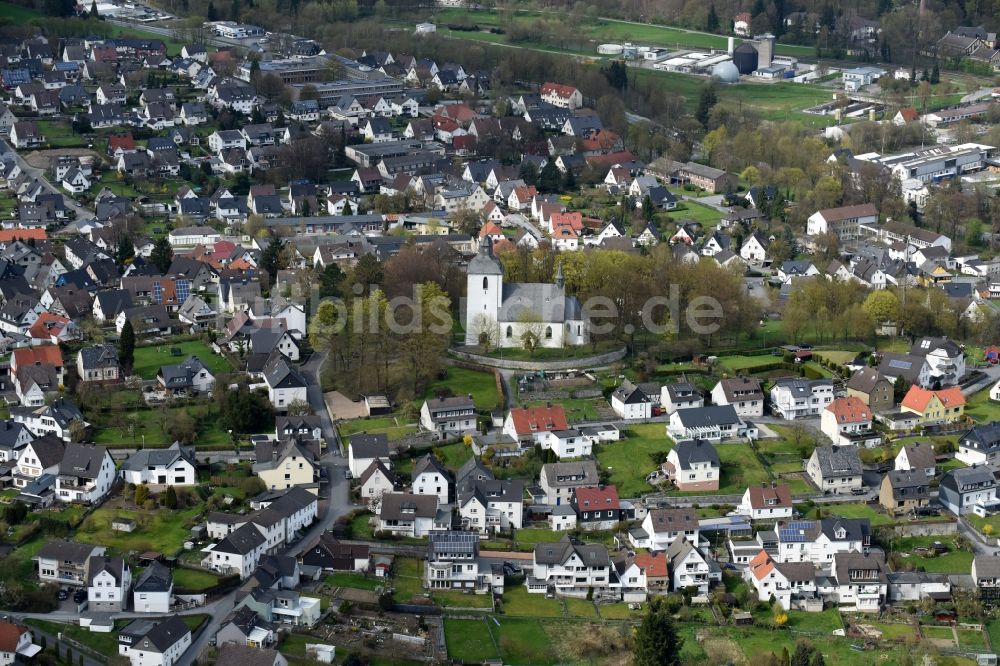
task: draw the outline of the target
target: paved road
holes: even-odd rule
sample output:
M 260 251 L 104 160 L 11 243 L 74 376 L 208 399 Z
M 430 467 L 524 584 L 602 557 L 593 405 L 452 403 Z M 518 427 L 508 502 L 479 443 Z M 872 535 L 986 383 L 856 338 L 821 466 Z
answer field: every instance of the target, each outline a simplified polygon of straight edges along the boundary
M 988 367 L 980 369 L 984 372 L 985 376 L 976 383 L 962 389 L 963 395 L 969 396 L 988 388 L 1000 381 L 1000 365 L 989 365 Z
M 71 197 L 65 196 L 62 190 L 56 187 L 46 179 L 44 170 L 33 167 L 24 160 L 22 156 L 15 151 L 6 140 L 0 139 L 1 148 L 0 153 L 11 152 L 15 157 L 16 162 L 27 175 L 32 178 L 43 184 L 44 187 L 51 192 L 62 196 L 67 209 L 74 211 L 78 219 L 86 219 L 94 216 L 92 211 L 78 204 Z
M 301 366 L 301 371 L 309 382 L 307 389 L 307 399 L 316 414 L 320 416 L 324 437 L 329 451 L 335 451 L 339 455 L 345 455 L 339 435 L 333 423 L 326 405 L 321 387 L 320 374 L 321 369 L 326 359 L 326 353 L 314 352 L 307 362 Z

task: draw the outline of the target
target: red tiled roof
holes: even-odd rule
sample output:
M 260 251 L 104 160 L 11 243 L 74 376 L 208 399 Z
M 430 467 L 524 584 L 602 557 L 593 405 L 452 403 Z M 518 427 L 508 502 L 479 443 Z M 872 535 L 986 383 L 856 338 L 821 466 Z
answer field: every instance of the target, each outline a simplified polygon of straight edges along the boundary
M 567 99 L 573 95 L 577 90 L 575 87 L 551 82 L 546 82 L 541 88 L 541 95 L 552 94 Z
M 26 633 L 29 630 L 24 626 L 15 624 L 8 622 L 0 622 L 0 652 L 13 653 L 16 651 L 19 640 L 22 634 Z
M 593 510 L 616 510 L 620 509 L 620 502 L 616 486 L 612 485 L 601 487 L 598 486 L 580 487 L 574 489 L 575 498 L 577 509 L 582 511 Z
M 749 570 L 757 580 L 761 580 L 774 570 L 774 561 L 766 551 L 762 549 L 751 561 L 748 566 Z
M 748 487 L 751 507 L 757 509 L 771 507 L 792 507 L 792 499 L 789 486 L 784 484 L 778 484 L 773 487 L 769 485 L 763 486 L 754 486 L 752 485 Z M 777 501 L 773 504 L 768 504 L 769 501 Z
M 926 409 L 932 398 L 935 394 L 944 407 L 956 407 L 966 405 L 966 400 L 959 387 L 950 387 L 936 391 L 924 389 L 918 386 L 912 386 L 902 401 L 901 406 L 922 414 Z
M 58 368 L 63 367 L 63 360 L 60 348 L 56 345 L 41 345 L 35 347 L 16 349 L 13 353 L 12 362 L 12 367 L 16 368 L 28 366 L 36 364 L 43 364 L 48 363 Z
M 647 577 L 659 578 L 668 576 L 667 562 L 665 552 L 656 554 L 642 553 L 637 554 L 634 559 L 634 563 L 644 571 Z
M 6 229 L 0 230 L 0 243 L 9 243 L 16 240 L 26 241 L 31 240 L 47 240 L 47 234 L 45 229 L 37 228 L 31 229 Z
M 515 431 L 518 435 L 552 431 L 565 430 L 569 427 L 563 406 L 555 405 L 550 407 L 513 408 L 510 412 Z
M 867 422 L 872 420 L 872 413 L 869 407 L 857 397 L 849 396 L 834 399 L 826 408 L 826 411 L 833 413 L 838 423 L 846 423 Z

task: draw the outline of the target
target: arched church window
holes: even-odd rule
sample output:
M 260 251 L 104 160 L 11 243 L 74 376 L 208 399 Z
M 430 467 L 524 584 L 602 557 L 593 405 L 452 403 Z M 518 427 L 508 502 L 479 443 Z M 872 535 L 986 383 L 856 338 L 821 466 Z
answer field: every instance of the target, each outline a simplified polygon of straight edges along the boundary
M 486 290 L 488 289 L 488 277 L 485 277 L 484 275 L 483 282 L 483 289 Z
M 547 339 L 551 339 L 552 337 L 552 328 L 551 326 L 547 326 L 545 330 L 545 338 Z
M 512 327 L 508 326 L 506 330 L 506 335 L 507 339 L 512 338 L 512 332 L 513 334 Z

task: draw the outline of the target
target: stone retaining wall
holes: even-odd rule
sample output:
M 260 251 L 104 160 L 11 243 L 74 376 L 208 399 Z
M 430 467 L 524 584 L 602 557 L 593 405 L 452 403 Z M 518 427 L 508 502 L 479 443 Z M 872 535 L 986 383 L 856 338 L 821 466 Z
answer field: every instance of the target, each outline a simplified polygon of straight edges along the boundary
M 532 371 L 543 370 L 558 370 L 581 369 L 603 366 L 620 361 L 626 356 L 627 349 L 623 348 L 607 353 L 570 359 L 549 361 L 523 361 L 495 358 L 454 349 L 448 350 L 454 357 L 484 366 L 503 369 Z

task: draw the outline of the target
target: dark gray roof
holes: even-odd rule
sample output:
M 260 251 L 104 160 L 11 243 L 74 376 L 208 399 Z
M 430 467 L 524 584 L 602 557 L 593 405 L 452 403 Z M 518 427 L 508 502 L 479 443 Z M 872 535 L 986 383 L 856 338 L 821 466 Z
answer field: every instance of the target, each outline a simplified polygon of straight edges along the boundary
M 114 366 L 118 367 L 119 361 L 117 350 L 114 345 L 104 344 L 89 347 L 85 347 L 80 350 L 81 361 L 85 369 L 90 369 Z
M 389 449 L 388 436 L 385 434 L 359 434 L 351 437 L 349 445 L 355 459 L 363 459 L 389 457 Z
M 975 466 L 966 468 L 958 468 L 949 471 L 942 476 L 939 486 L 942 490 L 948 490 L 958 494 L 997 486 L 994 474 L 989 468 L 982 466 Z
M 133 648 L 142 651 L 163 653 L 176 644 L 186 635 L 191 634 L 188 628 L 180 616 L 174 616 L 158 624 L 143 637 Z
M 929 498 L 928 480 L 923 468 L 907 470 L 890 470 L 886 475 L 891 487 L 893 498 L 897 500 L 916 500 Z
M 265 543 L 265 539 L 258 528 L 248 522 L 228 535 L 223 539 L 213 548 L 213 552 L 231 553 L 241 555 L 245 555 L 252 552 L 261 545 Z
M 63 460 L 66 450 L 66 443 L 54 435 L 49 434 L 37 438 L 30 442 L 30 446 L 35 453 L 43 469 L 59 464 Z
M 215 666 L 273 666 L 277 663 L 285 663 L 284 661 L 276 662 L 281 653 L 273 649 L 227 643 L 219 648 L 214 661 Z
M 63 561 L 68 561 L 76 564 L 83 565 L 98 546 L 67 541 L 58 540 L 46 543 L 38 552 L 38 557 L 45 559 L 53 559 Z
M 105 447 L 78 443 L 71 443 L 67 445 L 59 469 L 59 474 L 90 479 L 96 479 L 100 472 L 102 464 L 109 455 Z
M 962 435 L 960 441 L 962 446 L 980 451 L 985 453 L 1000 449 L 1000 421 L 994 421 L 987 424 L 978 424 Z
M 925 356 L 930 353 L 940 350 L 944 351 L 948 357 L 954 358 L 962 355 L 963 353 L 960 347 L 953 341 L 947 338 L 935 337 L 925 337 L 915 343 L 911 348 L 910 353 L 919 356 Z
M 701 397 L 701 392 L 695 385 L 689 382 L 675 382 L 665 386 L 671 401 L 688 398 L 696 398 Z
M 564 563 L 575 553 L 587 567 L 596 567 L 609 565 L 610 561 L 608 550 L 604 545 L 596 544 L 579 544 L 566 534 L 558 543 L 545 543 L 537 544 L 534 549 L 534 558 L 537 563 L 550 565 Z
M 856 580 L 852 576 L 852 572 L 876 570 L 878 574 L 878 583 L 887 583 L 886 571 L 884 556 L 880 553 L 874 553 L 865 554 L 854 552 L 839 552 L 834 555 L 834 563 L 833 572 L 839 585 L 846 585 L 852 582 L 872 582 L 866 575 Z
M 479 534 L 474 532 L 450 530 L 448 531 L 434 531 L 429 534 L 429 558 L 433 559 L 438 556 L 461 554 L 469 554 L 473 557 L 477 557 L 479 550 Z
M 121 583 L 126 565 L 122 558 L 102 555 L 100 556 L 92 556 L 88 561 L 88 586 L 92 584 L 95 577 L 100 573 L 105 571 L 112 575 L 117 583 Z
M 822 446 L 814 450 L 823 478 L 843 476 L 856 476 L 861 474 L 862 467 L 857 448 L 853 446 Z
M 732 405 L 713 405 L 704 407 L 679 410 L 676 414 L 682 426 L 686 428 L 711 426 L 738 423 L 740 419 Z
M 683 532 L 699 529 L 699 523 L 696 512 L 688 508 L 665 508 L 650 510 L 649 514 L 654 533 L 667 532 Z
M 715 448 L 710 442 L 700 440 L 683 440 L 678 442 L 674 448 L 681 468 L 683 470 L 691 469 L 692 464 L 710 463 L 712 467 L 720 467 L 720 460 Z
M 596 485 L 599 480 L 599 476 L 595 461 L 591 460 L 550 463 L 543 465 L 542 471 L 549 487 L 570 487 Z
M 824 379 L 809 380 L 800 378 L 788 378 L 775 381 L 775 388 L 780 387 L 786 388 L 791 394 L 793 398 L 810 398 L 815 388 L 819 387 L 828 386 L 832 388 L 832 380 Z
M 268 385 L 272 388 L 306 387 L 309 384 L 299 371 L 288 363 L 280 354 L 268 362 L 264 369 L 264 375 Z
M 169 568 L 157 561 L 153 561 L 143 572 L 138 579 L 134 587 L 134 591 L 139 592 L 166 592 L 172 589 L 173 585 L 172 580 L 172 574 Z
M 856 390 L 863 393 L 868 394 L 872 392 L 879 381 L 888 381 L 874 368 L 866 367 L 853 374 L 847 383 L 847 388 Z
M 436 495 L 417 495 L 409 493 L 385 493 L 382 497 L 382 502 L 379 515 L 382 520 L 411 520 L 418 517 L 425 518 L 435 518 L 437 511 L 438 500 Z
M 450 473 L 432 454 L 428 454 L 420 458 L 414 465 L 411 474 L 411 478 L 416 479 L 416 477 L 425 472 L 434 473 L 438 473 L 446 478 L 450 478 Z
M 977 554 L 974 559 L 974 564 L 977 579 L 990 578 L 988 579 L 1000 578 L 1000 556 L 994 555 Z
M 184 459 L 196 468 L 194 448 L 184 447 L 178 442 L 174 442 L 171 446 L 165 449 L 142 449 L 135 452 L 122 464 L 121 470 L 142 471 L 150 467 L 169 467 L 179 460 Z
M 921 469 L 930 468 L 934 467 L 936 462 L 935 454 L 932 445 L 927 442 L 913 442 L 905 445 L 904 450 L 910 466 Z

